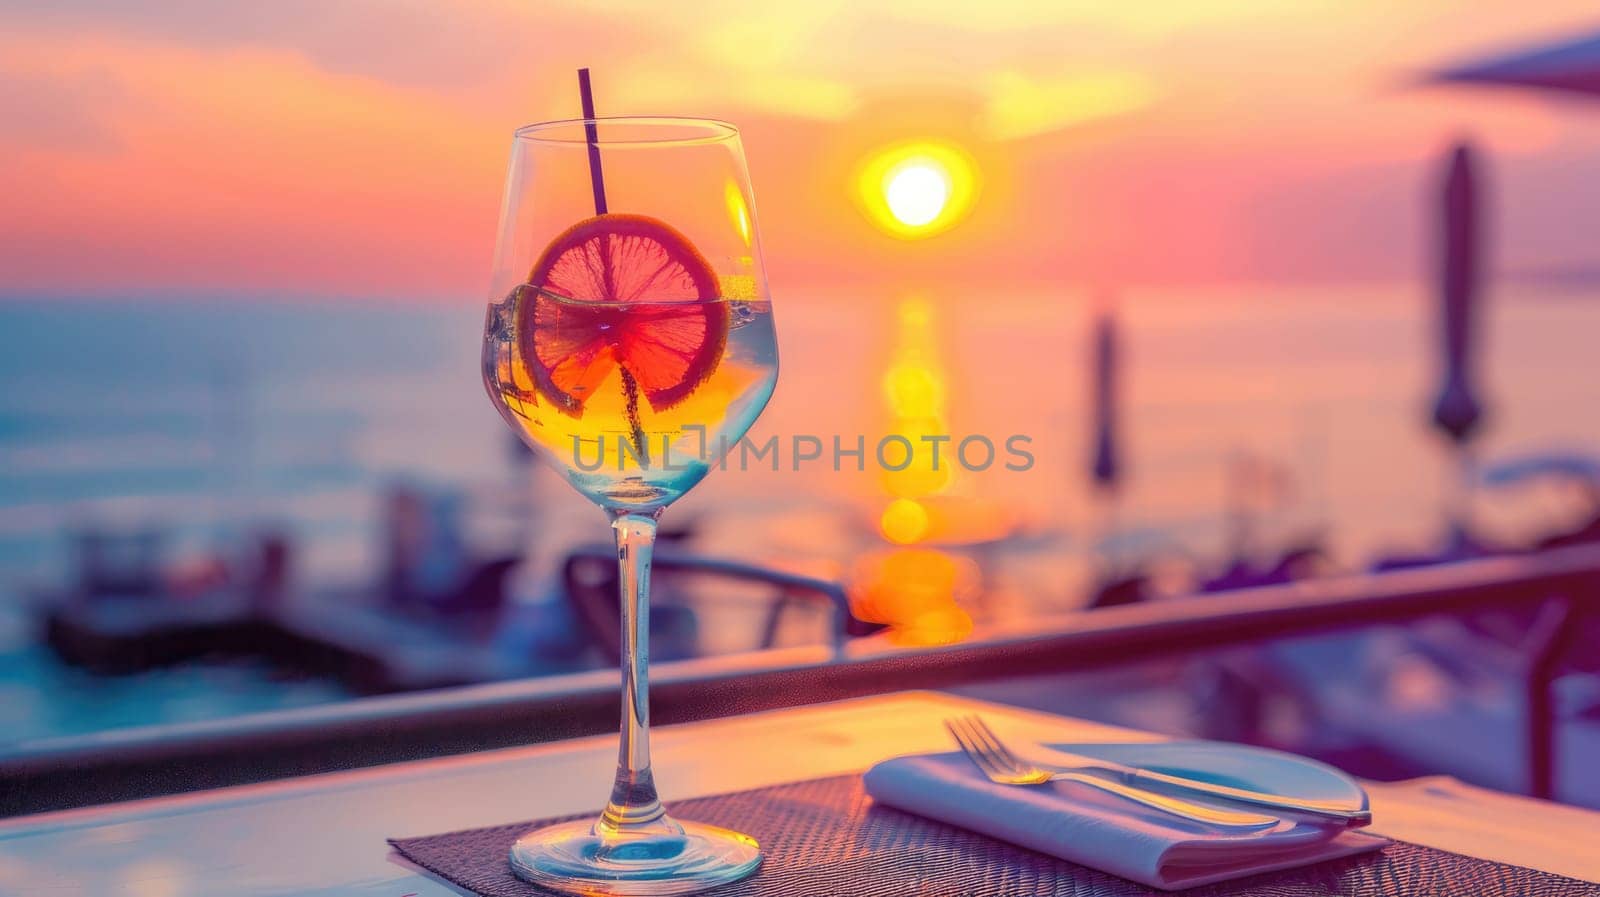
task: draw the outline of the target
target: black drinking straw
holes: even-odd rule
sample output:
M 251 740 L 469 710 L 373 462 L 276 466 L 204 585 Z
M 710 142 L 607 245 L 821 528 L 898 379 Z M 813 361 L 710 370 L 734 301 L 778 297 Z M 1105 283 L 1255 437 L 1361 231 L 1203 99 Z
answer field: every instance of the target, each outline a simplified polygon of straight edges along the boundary
M 599 148 L 595 109 L 589 69 L 585 67 L 578 70 L 578 75 L 582 112 L 585 122 L 585 128 L 595 211 L 597 215 L 606 214 L 608 209 L 605 193 Z
M 585 130 L 594 205 L 597 216 L 607 214 L 608 206 L 606 201 L 601 163 L 594 101 L 589 68 L 583 67 L 578 70 L 578 76 L 582 114 L 585 120 Z M 626 366 L 621 366 L 620 373 L 626 399 L 626 409 L 636 454 L 642 464 L 648 465 L 648 449 L 639 410 L 639 389 L 636 379 Z M 602 271 L 608 293 L 612 287 L 610 264 L 602 264 Z M 602 252 L 609 256 L 609 238 L 602 235 Z

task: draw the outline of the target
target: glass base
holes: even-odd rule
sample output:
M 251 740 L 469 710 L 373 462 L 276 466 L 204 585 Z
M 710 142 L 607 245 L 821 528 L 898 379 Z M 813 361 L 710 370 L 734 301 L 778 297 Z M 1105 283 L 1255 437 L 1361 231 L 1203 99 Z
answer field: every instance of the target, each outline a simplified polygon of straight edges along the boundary
M 757 870 L 761 857 L 757 842 L 749 836 L 721 828 L 691 822 L 671 823 L 666 827 L 683 831 L 658 831 L 598 836 L 591 820 L 552 825 L 523 835 L 511 848 L 510 863 L 518 878 L 557 892 L 576 895 L 624 895 L 631 897 L 660 897 L 695 893 L 745 878 Z

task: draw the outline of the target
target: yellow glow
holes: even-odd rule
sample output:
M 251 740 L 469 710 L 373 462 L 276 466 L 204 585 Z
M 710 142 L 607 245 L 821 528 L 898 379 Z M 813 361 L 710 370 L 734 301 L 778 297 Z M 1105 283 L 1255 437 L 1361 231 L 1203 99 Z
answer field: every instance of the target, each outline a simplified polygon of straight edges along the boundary
M 720 298 L 735 300 L 755 301 L 761 298 L 756 279 L 752 274 L 719 274 Z M 742 266 L 748 270 L 753 266 L 749 256 L 740 261 Z
M 923 545 L 958 546 L 994 541 L 1014 532 L 1017 525 L 1017 517 L 1004 502 L 960 495 L 931 494 L 908 498 L 897 498 L 890 502 L 879 517 L 879 529 L 887 541 L 901 545 Z
M 1156 90 L 1149 79 L 1134 72 L 1107 70 L 1074 73 L 1051 79 L 1035 80 L 1013 71 L 998 73 L 990 79 L 988 97 L 979 125 L 988 137 L 997 140 L 1012 140 L 1049 132 L 1134 111 L 1150 104 L 1156 97 Z
M 932 307 L 924 299 L 912 298 L 901 301 L 897 311 L 897 337 L 894 357 L 882 381 L 885 396 L 894 418 L 939 418 L 944 413 L 945 386 L 939 354 Z
M 931 141 L 914 141 L 888 147 L 876 153 L 860 167 L 857 180 L 858 201 L 870 220 L 892 235 L 906 239 L 922 238 L 947 230 L 961 221 L 968 213 L 977 194 L 978 178 L 971 157 L 954 145 Z
M 863 620 L 889 624 L 888 638 L 894 643 L 908 645 L 933 645 L 960 642 L 972 632 L 973 621 L 961 604 L 975 594 L 979 580 L 978 569 L 972 561 L 932 549 L 897 549 L 870 556 L 859 562 L 851 578 L 849 591 L 853 615 Z
M 747 248 L 751 246 L 751 229 L 749 212 L 740 186 L 730 178 L 725 185 L 725 202 L 730 220 Z
M 915 501 L 907 499 L 896 499 L 887 506 L 880 518 L 880 528 L 886 538 L 897 544 L 910 544 L 922 539 L 927 532 L 929 521 L 927 512 L 923 505 Z
M 943 364 L 939 360 L 933 309 L 925 300 L 914 298 L 902 301 L 898 309 L 897 345 L 891 362 L 883 377 L 882 386 L 890 414 L 888 432 L 902 438 L 913 448 L 909 463 L 897 471 L 886 466 L 879 475 L 886 493 L 900 499 L 916 499 L 942 492 L 950 486 L 954 464 L 948 442 L 935 465 L 933 442 L 949 433 L 944 417 L 946 388 Z M 888 513 L 880 523 L 886 536 L 893 541 L 910 542 L 926 535 L 926 517 L 918 533 L 901 510 L 895 532 L 889 531 Z M 893 465 L 902 461 L 898 450 L 888 458 Z
M 944 384 L 937 370 L 919 364 L 901 362 L 894 365 L 886 372 L 884 380 L 885 392 L 891 407 L 897 416 L 903 418 L 919 418 L 938 417 L 943 406 Z

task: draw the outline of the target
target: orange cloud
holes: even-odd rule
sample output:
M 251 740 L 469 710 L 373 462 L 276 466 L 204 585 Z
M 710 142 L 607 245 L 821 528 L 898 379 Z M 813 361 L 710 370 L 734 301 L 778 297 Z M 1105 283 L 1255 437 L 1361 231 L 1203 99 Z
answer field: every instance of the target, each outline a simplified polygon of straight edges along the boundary
M 1412 214 L 1434 152 L 1463 127 L 1481 134 L 1496 163 L 1525 172 L 1517 238 L 1530 246 L 1566 232 L 1572 197 L 1543 172 L 1600 175 L 1600 138 L 1572 117 L 1527 97 L 1398 88 L 1418 66 L 1500 40 L 1508 28 L 1561 30 L 1585 7 L 1575 0 L 1529 8 L 1466 10 L 1444 1 L 1330 3 L 1314 17 L 1269 1 L 1184 3 L 1182 10 L 1078 1 L 1050 5 L 1002 0 L 976 8 L 897 1 L 865 5 L 832 0 L 764 7 L 726 0 L 668 10 L 642 0 L 525 4 L 501 0 L 446 5 L 355 0 L 162 8 L 64 0 L 0 15 L 0 182 L 9 208 L 0 221 L 0 292 L 231 291 L 479 299 L 485 289 L 511 129 L 528 121 L 575 115 L 572 68 L 593 65 L 602 112 L 703 114 L 729 118 L 743 125 L 772 280 L 779 287 L 857 283 L 1213 280 L 1261 276 L 1335 279 L 1396 273 L 1419 251 L 1402 230 L 1348 226 L 1364 217 L 1390 222 Z M 851 197 L 863 158 L 906 139 L 945 142 L 970 155 L 984 189 L 958 227 L 914 243 L 892 239 L 868 221 Z
M 59 270 L 79 289 L 176 280 L 180 286 L 213 289 L 296 289 L 425 295 L 460 286 L 468 271 L 486 266 L 496 189 L 510 123 L 461 111 L 453 104 L 356 77 L 327 75 L 293 54 L 239 49 L 220 54 L 97 39 L 50 47 L 10 46 L 8 58 L 50 78 L 81 76 L 85 59 L 114 74 L 122 88 L 78 109 L 108 135 L 90 152 L 52 152 L 37 145 L 14 150 L 4 176 L 25 214 L 5 218 L 4 241 L 29 247 L 20 269 L 34 268 L 39 287 L 60 286 Z M 61 269 L 28 263 L 57 256 Z

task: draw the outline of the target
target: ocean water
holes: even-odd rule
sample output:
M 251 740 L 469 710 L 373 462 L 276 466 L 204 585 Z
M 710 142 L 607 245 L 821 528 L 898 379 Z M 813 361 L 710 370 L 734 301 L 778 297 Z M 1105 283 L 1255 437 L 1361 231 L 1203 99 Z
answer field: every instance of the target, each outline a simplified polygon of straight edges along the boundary
M 382 487 L 399 479 L 436 483 L 494 503 L 520 473 L 514 442 L 485 397 L 477 374 L 482 308 L 360 304 L 29 302 L 0 302 L 0 582 L 10 587 L 57 576 L 66 560 L 64 530 L 95 521 L 168 526 L 184 547 L 260 522 L 284 525 L 304 540 L 299 569 L 309 577 L 360 577 L 374 561 L 372 528 Z M 1126 477 L 1115 520 L 1126 531 L 1160 530 L 1203 542 L 1223 519 L 1241 465 L 1271 472 L 1248 502 L 1260 515 L 1262 533 L 1314 527 L 1351 564 L 1390 548 L 1426 546 L 1457 470 L 1426 418 L 1435 380 L 1432 312 L 1425 289 L 1396 287 L 1128 291 L 1118 305 L 1122 354 L 1119 448 Z M 811 503 L 873 516 L 885 497 L 879 474 L 854 470 L 854 458 L 792 461 L 795 436 L 866 438 L 868 450 L 894 427 L 882 382 L 904 336 L 897 329 L 897 308 L 916 301 L 928 310 L 934 342 L 925 360 L 946 391 L 944 422 L 952 435 L 1026 436 L 1036 463 L 1026 472 L 957 470 L 954 491 L 994 497 L 1028 521 L 1088 537 L 1102 514 L 1087 482 L 1089 312 L 1080 295 L 1037 291 L 982 298 L 964 293 L 822 292 L 778 297 L 774 304 L 783 369 L 775 396 L 751 438 L 779 437 L 778 471 L 769 458 L 716 473 L 674 511 L 701 516 Z M 1524 290 L 1492 295 L 1483 324 L 1479 378 L 1489 413 L 1473 454 L 1483 463 L 1526 452 L 1600 449 L 1600 422 L 1590 412 L 1600 391 L 1600 359 L 1592 350 L 1600 306 L 1578 295 Z M 555 478 L 538 474 L 531 493 L 558 532 L 601 520 Z M 1486 523 L 1510 521 L 1493 506 L 1518 498 L 1484 494 Z
M 470 314 L 435 310 L 224 303 L 220 304 L 21 302 L 0 303 L 0 569 L 11 577 L 52 575 L 63 561 L 62 529 L 96 521 L 169 526 L 186 544 L 252 521 L 284 521 L 318 542 L 309 570 L 337 568 L 352 526 L 365 512 L 366 492 L 384 476 L 400 472 L 460 477 L 494 454 L 495 442 L 453 438 L 450 461 L 435 464 L 433 446 L 463 425 L 492 435 L 487 409 L 454 399 L 475 384 L 472 368 L 455 364 L 474 330 Z
M 1436 378 L 1432 307 L 1425 287 L 1399 284 L 1355 287 L 1126 290 L 1117 303 L 1123 357 L 1119 443 L 1126 479 L 1114 506 L 1096 500 L 1088 483 L 1089 303 L 1076 291 L 777 290 L 773 310 L 783 368 L 776 392 L 751 439 L 779 438 L 778 461 L 715 472 L 666 517 L 698 521 L 704 551 L 844 574 L 854 555 L 881 545 L 873 531 L 888 497 L 881 472 L 792 457 L 795 437 L 873 443 L 895 429 L 885 375 L 910 354 L 936 381 L 951 436 L 1024 437 L 1035 459 L 1029 470 L 957 471 L 944 490 L 1001 507 L 1018 528 L 1049 535 L 1048 549 L 999 572 L 1014 614 L 1081 602 L 1087 556 L 1109 531 L 1120 545 L 1183 553 L 1203 564 L 1222 560 L 1231 508 L 1250 511 L 1252 542 L 1261 552 L 1303 536 L 1319 535 L 1342 565 L 1356 569 L 1379 555 L 1435 545 L 1458 465 L 1426 421 Z M 24 601 L 30 589 L 66 575 L 68 532 L 87 524 L 156 525 L 172 533 L 176 555 L 202 553 L 266 523 L 292 534 L 299 583 L 357 583 L 374 576 L 382 491 L 397 480 L 421 481 L 459 492 L 470 507 L 474 540 L 514 543 L 529 506 L 535 567 L 546 570 L 569 544 L 606 537 L 603 517 L 550 472 L 530 472 L 479 383 L 482 305 L 33 301 L 0 302 L 0 639 L 19 652 L 30 640 Z M 1526 452 L 1600 450 L 1600 421 L 1590 411 L 1600 393 L 1600 303 L 1578 293 L 1502 287 L 1491 290 L 1482 329 L 1480 379 L 1490 413 L 1473 452 L 1482 464 Z M 1481 491 L 1475 503 L 1483 531 L 1512 541 L 1554 526 L 1582 510 L 1558 489 Z M 907 309 L 918 309 L 919 332 L 906 331 Z

